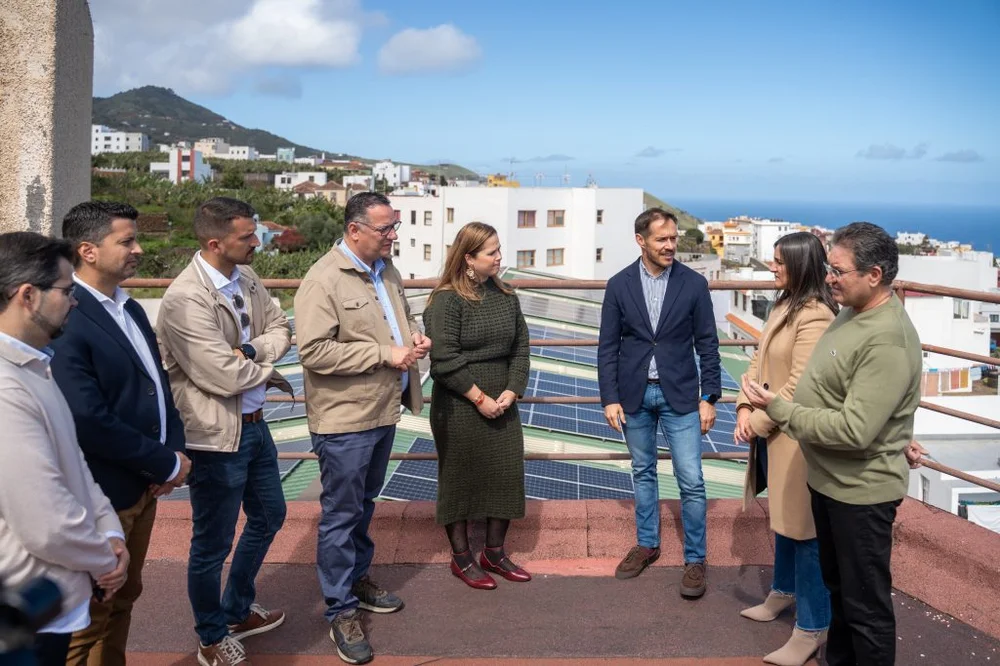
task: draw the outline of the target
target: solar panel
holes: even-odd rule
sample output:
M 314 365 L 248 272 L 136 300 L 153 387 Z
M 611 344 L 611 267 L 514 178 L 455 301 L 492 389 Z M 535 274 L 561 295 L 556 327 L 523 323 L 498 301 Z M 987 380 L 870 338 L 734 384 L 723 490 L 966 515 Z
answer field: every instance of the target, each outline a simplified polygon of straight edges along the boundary
M 597 356 L 596 347 L 531 347 L 531 355 L 558 360 L 563 360 L 580 364 L 596 367 L 597 363 Z M 587 334 L 544 326 L 529 325 L 529 334 L 532 339 L 556 339 L 560 340 L 573 339 L 593 339 L 597 337 L 597 332 Z
M 528 499 L 628 499 L 633 497 L 631 476 L 628 472 L 618 471 L 559 461 L 530 461 L 525 461 L 525 492 Z M 435 500 L 437 496 L 437 461 L 402 461 L 396 468 L 385 485 L 381 496 L 386 499 L 409 500 Z M 434 452 L 434 442 L 427 438 L 416 438 L 410 448 L 410 452 Z
M 576 303 L 540 296 L 533 295 L 525 292 L 519 292 L 518 294 L 522 309 L 522 313 L 526 316 L 543 318 L 555 321 L 571 322 L 599 329 L 601 308 L 599 304 L 591 304 Z

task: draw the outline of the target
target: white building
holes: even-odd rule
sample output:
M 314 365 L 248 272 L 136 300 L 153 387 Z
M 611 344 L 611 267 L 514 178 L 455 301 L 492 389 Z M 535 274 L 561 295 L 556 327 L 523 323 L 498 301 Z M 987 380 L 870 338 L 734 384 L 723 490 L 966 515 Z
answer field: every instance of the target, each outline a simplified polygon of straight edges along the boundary
M 723 224 L 723 247 L 724 257 L 726 261 L 747 265 L 753 254 L 752 234 L 749 223 L 731 220 Z
M 192 149 L 185 150 L 175 149 L 166 153 L 169 161 L 165 163 L 150 163 L 150 173 L 163 177 L 171 181 L 175 185 L 185 181 L 206 182 L 212 180 L 212 171 L 210 166 L 205 162 L 203 154 L 199 151 Z
M 409 182 L 411 177 L 410 168 L 408 165 L 397 165 L 390 161 L 381 161 L 375 163 L 372 168 L 372 175 L 376 180 L 383 179 L 387 182 L 388 186 L 394 188 Z
M 746 340 L 758 340 L 778 294 L 776 290 L 745 290 L 712 291 L 713 305 L 717 320 L 725 320 L 725 325 L 720 322 L 720 326 L 729 337 Z M 755 270 L 751 267 L 743 267 L 736 270 L 729 270 L 724 272 L 721 279 L 737 281 L 773 281 L 774 275 L 769 271 Z
M 753 218 L 750 225 L 751 237 L 751 253 L 752 257 L 764 263 L 772 262 L 774 255 L 773 246 L 781 237 L 800 230 L 799 224 L 783 221 L 774 221 L 769 219 Z
M 261 158 L 258 152 L 253 146 L 228 146 L 227 152 L 217 152 L 211 156 L 216 159 L 239 160 L 255 161 Z
M 342 184 L 346 187 L 353 185 L 360 185 L 367 189 L 371 189 L 373 186 L 373 177 L 370 175 L 345 175 L 342 180 Z
M 927 237 L 926 234 L 918 232 L 913 233 L 909 232 L 897 232 L 896 239 L 897 244 L 903 245 L 918 246 L 922 244 Z
M 981 302 L 944 296 L 929 295 L 916 292 L 905 292 L 905 307 L 923 343 L 986 356 L 990 348 L 990 322 Z M 997 292 L 997 268 L 993 266 L 993 255 L 986 252 L 968 252 L 945 256 L 900 256 L 897 279 L 915 282 L 932 282 L 936 285 L 971 290 Z M 972 381 L 978 378 L 978 363 L 949 356 L 924 352 L 924 394 L 931 396 L 946 393 L 971 391 Z
M 431 277 L 439 275 L 447 249 L 462 226 L 471 221 L 485 222 L 498 229 L 505 265 L 576 279 L 607 279 L 640 255 L 633 234 L 634 219 L 644 210 L 642 189 L 592 188 L 487 188 L 439 187 L 437 197 L 389 196 L 401 224 L 393 254 L 395 263 L 404 277 Z
M 197 140 L 194 145 L 194 149 L 200 151 L 204 157 L 215 157 L 219 155 L 228 153 L 230 146 L 223 138 L 205 138 Z
M 92 125 L 91 142 L 91 155 L 105 153 L 144 152 L 150 150 L 150 141 L 148 136 L 142 133 L 117 131 L 102 125 Z
M 303 172 L 287 172 L 275 175 L 274 180 L 274 188 L 281 190 L 291 190 L 297 185 L 308 182 L 314 183 L 319 186 L 326 185 L 327 181 L 327 172 L 323 171 L 313 172 Z

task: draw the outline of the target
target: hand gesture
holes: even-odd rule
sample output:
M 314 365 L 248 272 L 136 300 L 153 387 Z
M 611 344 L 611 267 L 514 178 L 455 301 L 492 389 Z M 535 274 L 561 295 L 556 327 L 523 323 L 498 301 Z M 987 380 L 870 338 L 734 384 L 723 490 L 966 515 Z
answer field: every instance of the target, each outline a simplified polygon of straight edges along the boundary
M 904 450 L 904 454 L 911 469 L 916 469 L 922 465 L 921 460 L 924 455 L 928 454 L 928 451 L 918 442 L 912 439 Z
M 616 403 L 605 406 L 604 411 L 604 415 L 610 427 L 620 433 L 623 433 L 623 426 L 626 420 L 621 404 Z
M 706 401 L 700 401 L 699 406 L 699 415 L 702 435 L 707 434 L 712 428 L 716 420 L 716 406 Z
M 130 561 L 130 557 L 124 541 L 117 537 L 110 537 L 109 542 L 115 555 L 118 559 L 116 567 L 111 571 L 102 575 L 96 582 L 98 586 L 104 590 L 104 596 L 103 601 L 109 601 L 118 590 L 123 586 L 127 579 L 127 572 Z
M 489 419 L 495 419 L 503 414 L 503 410 L 494 399 L 487 395 L 484 395 L 481 403 L 477 406 L 477 410 L 485 417 Z
M 413 333 L 412 340 L 414 345 L 413 350 L 416 359 L 421 359 L 425 358 L 431 349 L 432 343 L 430 338 L 417 331 Z
M 753 407 L 759 409 L 766 409 L 775 397 L 775 393 L 770 391 L 764 386 L 752 380 L 745 374 L 742 378 L 742 389 L 748 400 Z
M 734 431 L 734 444 L 739 445 L 750 442 L 755 435 L 750 424 L 750 419 L 752 412 L 751 408 L 744 406 L 737 410 L 737 422 Z
M 517 401 L 517 395 L 511 390 L 506 390 L 501 393 L 496 402 L 500 406 L 502 411 L 504 412 Z
M 391 355 L 389 365 L 394 368 L 403 371 L 407 370 L 410 366 L 416 363 L 417 358 L 413 349 L 405 346 L 391 346 L 390 351 Z

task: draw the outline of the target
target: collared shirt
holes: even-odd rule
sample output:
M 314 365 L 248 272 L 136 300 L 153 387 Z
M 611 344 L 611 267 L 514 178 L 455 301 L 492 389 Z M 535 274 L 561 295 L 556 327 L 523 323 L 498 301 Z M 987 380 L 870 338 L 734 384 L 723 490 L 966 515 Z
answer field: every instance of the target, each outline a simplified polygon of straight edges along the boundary
M 644 263 L 640 259 L 640 277 L 644 300 L 654 334 L 657 328 L 672 266 L 665 269 L 657 276 L 652 276 L 646 268 Z M 655 379 L 659 377 L 656 365 L 655 354 L 651 359 L 648 371 L 648 379 Z
M 406 346 L 394 312 L 392 304 L 382 276 L 385 266 L 385 262 L 381 257 L 375 261 L 373 267 L 369 267 L 354 254 L 347 244 L 341 241 L 339 246 L 346 256 L 350 258 L 356 266 L 362 270 L 371 278 L 376 290 L 377 298 L 383 309 L 384 317 L 390 328 L 393 338 L 398 346 Z M 409 374 L 407 370 L 402 372 L 402 390 L 406 391 L 408 387 Z
M 90 600 L 64 613 L 55 620 L 40 629 L 38 633 L 70 633 L 84 629 L 90 625 L 89 604 Z M 0 338 L 8 344 L 31 356 L 48 367 L 54 354 L 53 350 L 49 347 L 40 350 L 24 342 L 0 331 Z M 103 535 L 108 539 L 115 537 L 125 540 L 124 533 L 116 532 L 107 532 Z
M 229 277 L 225 276 L 206 261 L 199 251 L 196 255 L 197 260 L 216 288 L 225 298 L 236 319 L 241 322 L 241 344 L 248 344 L 251 338 L 251 331 L 249 321 L 248 298 L 243 294 L 239 284 L 240 270 L 235 266 Z M 256 412 L 264 406 L 267 387 L 265 383 L 246 391 L 242 395 L 242 413 L 249 414 Z M 244 306 L 242 310 L 236 307 L 234 297 L 237 293 L 243 298 Z M 240 313 L 247 313 L 248 325 L 243 327 Z

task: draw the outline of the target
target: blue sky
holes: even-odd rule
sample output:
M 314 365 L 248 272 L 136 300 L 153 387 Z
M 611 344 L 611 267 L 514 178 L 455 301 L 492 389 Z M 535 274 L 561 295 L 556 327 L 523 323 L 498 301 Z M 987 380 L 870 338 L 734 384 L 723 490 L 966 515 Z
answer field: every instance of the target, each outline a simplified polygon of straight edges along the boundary
M 1000 40 L 1000 3 L 991 0 L 951 2 L 628 2 L 593 4 L 570 1 L 481 3 L 440 0 L 423 3 L 362 0 L 235 0 L 156 2 L 91 0 L 96 32 L 95 90 L 100 96 L 144 84 L 165 85 L 243 125 L 267 129 L 300 143 L 366 156 L 421 162 L 450 160 L 484 173 L 511 170 L 527 185 L 545 173 L 544 185 L 556 185 L 565 171 L 580 186 L 591 173 L 601 186 L 640 186 L 664 198 L 1000 204 Z

